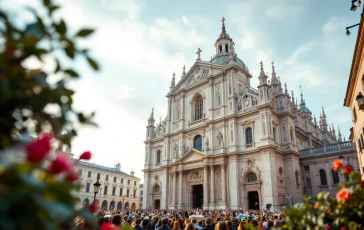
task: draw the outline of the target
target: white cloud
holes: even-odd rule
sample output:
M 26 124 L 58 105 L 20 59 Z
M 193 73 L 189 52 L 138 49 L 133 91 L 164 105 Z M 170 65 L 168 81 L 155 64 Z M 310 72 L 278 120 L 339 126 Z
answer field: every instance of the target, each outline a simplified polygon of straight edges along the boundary
M 300 5 L 291 4 L 287 2 L 283 4 L 276 4 L 268 6 L 266 12 L 266 16 L 271 19 L 278 20 L 285 20 L 287 19 L 296 17 L 300 15 L 303 11 L 303 7 L 304 6 Z
M 131 87 L 124 84 L 121 84 L 119 87 L 120 95 L 118 95 L 118 98 L 123 99 L 130 98 L 132 97 L 132 93 L 136 91 L 135 89 Z
M 310 51 L 315 43 L 314 41 L 310 41 L 306 43 L 305 43 L 300 46 L 299 47 L 295 52 L 293 52 L 289 59 L 285 62 L 286 64 L 291 65 L 295 64 L 299 57 L 301 55 Z

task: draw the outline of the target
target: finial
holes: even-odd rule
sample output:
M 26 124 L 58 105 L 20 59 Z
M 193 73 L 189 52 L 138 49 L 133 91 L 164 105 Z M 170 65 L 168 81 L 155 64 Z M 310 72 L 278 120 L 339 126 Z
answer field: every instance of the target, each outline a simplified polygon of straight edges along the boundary
M 290 94 L 288 92 L 286 81 L 284 85 L 285 89 L 285 94 L 288 94 L 286 95 Z
M 201 60 L 200 55 L 200 54 L 202 51 L 199 47 L 198 50 L 196 53 L 198 56 L 199 57 L 195 60 Z
M 260 63 L 261 71 L 263 71 L 263 62 L 261 61 Z
M 225 23 L 225 18 L 223 17 L 221 21 L 222 23 L 222 34 L 225 34 L 226 33 L 225 26 L 224 21 Z
M 185 64 L 183 67 L 183 71 L 182 75 L 184 76 L 186 74 L 185 69 Z
M 223 25 L 224 24 L 225 18 L 223 16 L 222 21 Z
M 272 63 L 272 73 L 276 73 L 275 72 L 274 62 L 272 61 L 271 65 Z
M 175 70 L 173 73 L 173 79 L 175 76 Z
M 300 90 L 301 94 L 300 93 L 301 100 L 301 104 L 303 104 L 304 103 L 302 91 L 302 87 L 300 84 L 299 88 L 300 86 Z

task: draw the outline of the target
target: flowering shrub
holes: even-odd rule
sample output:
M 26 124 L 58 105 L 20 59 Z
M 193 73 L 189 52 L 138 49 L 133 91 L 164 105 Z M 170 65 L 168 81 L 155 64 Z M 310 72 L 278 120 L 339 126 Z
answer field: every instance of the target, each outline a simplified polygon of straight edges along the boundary
M 349 181 L 340 183 L 338 186 L 338 191 L 334 199 L 328 198 L 329 193 L 319 193 L 318 195 L 306 198 L 303 203 L 291 208 L 285 209 L 285 214 L 287 217 L 287 224 L 281 229 L 314 229 L 337 230 L 349 230 L 364 229 L 364 183 L 361 179 L 360 173 L 353 171 L 352 167 L 348 165 L 345 166 L 341 160 L 333 161 L 333 170 L 349 175 Z
M 63 224 L 70 224 L 75 216 L 80 216 L 84 217 L 89 225 L 96 224 L 92 214 L 99 208 L 98 203 L 93 203 L 88 207 L 78 210 L 75 208 L 76 202 L 70 191 L 79 189 L 79 184 L 73 183 L 79 179 L 78 173 L 74 171 L 74 165 L 67 155 L 58 155 L 53 158 L 50 156 L 51 142 L 52 138 L 48 133 L 42 137 L 25 146 L 26 151 L 27 161 L 22 163 L 14 163 L 7 161 L 5 155 L 1 155 L 0 160 L 1 164 L 0 173 L 0 229 L 58 229 Z M 86 154 L 88 159 L 92 154 L 89 152 L 81 154 L 79 160 L 83 158 Z

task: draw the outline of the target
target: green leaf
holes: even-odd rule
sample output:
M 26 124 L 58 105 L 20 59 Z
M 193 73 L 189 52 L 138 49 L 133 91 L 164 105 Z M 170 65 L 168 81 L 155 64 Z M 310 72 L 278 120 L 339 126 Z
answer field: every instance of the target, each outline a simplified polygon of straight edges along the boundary
M 54 60 L 56 61 L 56 68 L 54 72 L 55 73 L 59 72 L 61 69 L 60 63 L 58 59 Z
M 53 5 L 49 7 L 49 13 L 50 15 L 56 10 L 60 8 L 60 6 L 54 5 Z
M 66 34 L 67 30 L 67 27 L 63 19 L 62 19 L 58 25 L 56 25 L 56 30 L 59 34 L 63 35 Z
M 72 77 L 79 77 L 78 73 L 73 70 L 69 69 L 68 69 L 64 71 L 65 73 Z
M 86 57 L 88 62 L 90 65 L 95 71 L 99 70 L 99 67 L 95 60 L 91 59 L 93 58 L 87 57 Z
M 81 37 L 86 37 L 92 34 L 94 31 L 93 29 L 82 29 L 74 36 Z
M 50 5 L 51 4 L 51 0 L 43 0 L 43 4 L 46 6 Z
M 69 58 L 73 59 L 75 54 L 75 50 L 73 46 L 68 46 L 64 49 L 66 53 Z

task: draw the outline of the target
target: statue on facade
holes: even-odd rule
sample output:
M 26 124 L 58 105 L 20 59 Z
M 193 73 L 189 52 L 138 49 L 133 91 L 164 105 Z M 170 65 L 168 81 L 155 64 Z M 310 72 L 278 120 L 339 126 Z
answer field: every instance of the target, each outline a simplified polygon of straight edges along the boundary
M 207 138 L 205 144 L 206 148 L 205 148 L 207 152 L 209 149 L 209 139 Z

